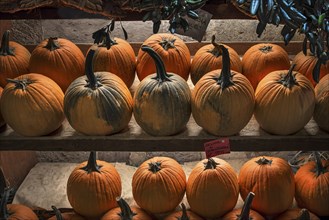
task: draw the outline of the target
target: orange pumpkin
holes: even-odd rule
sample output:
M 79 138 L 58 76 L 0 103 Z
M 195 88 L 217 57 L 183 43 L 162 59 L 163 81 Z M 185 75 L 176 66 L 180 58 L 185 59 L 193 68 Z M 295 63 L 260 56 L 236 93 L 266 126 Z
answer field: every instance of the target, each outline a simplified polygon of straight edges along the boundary
M 0 127 L 4 126 L 5 124 L 5 122 L 2 116 L 1 112 L 0 110 Z M 1 100 L 2 91 L 3 93 L 3 89 L 1 86 L 0 89 L 0 98 Z M 1 110 L 1 106 L 0 109 Z
M 48 220 L 88 220 L 83 217 L 73 212 L 70 212 L 62 213 L 54 206 L 52 206 L 53 211 L 54 209 L 55 215 L 49 218 Z
M 237 175 L 231 165 L 219 158 L 208 158 L 210 159 L 205 159 L 196 164 L 196 165 L 192 170 L 187 181 L 186 194 L 187 199 L 192 211 L 201 216 L 207 218 L 217 218 L 232 210 L 235 206 L 237 202 L 239 194 L 239 188 L 237 179 Z
M 40 73 L 47 76 L 55 81 L 61 88 L 65 92 L 70 83 L 78 77 L 83 75 L 84 71 L 84 62 L 85 58 L 83 54 L 79 48 L 75 44 L 69 40 L 62 38 L 50 38 L 43 41 L 32 51 L 31 56 L 29 63 L 29 68 L 31 72 Z
M 120 198 L 117 200 L 119 207 L 112 209 L 109 211 L 103 216 L 102 216 L 100 220 L 152 220 L 153 218 L 143 210 L 137 207 L 130 207 L 124 199 Z
M 257 212 L 253 210 L 252 211 L 250 206 L 255 195 L 254 193 L 250 192 L 245 200 L 244 204 L 242 208 L 235 209 L 227 213 L 222 217 L 221 216 L 221 220 L 265 220 L 265 218 Z
M 255 90 L 260 81 L 269 73 L 278 70 L 282 70 L 289 69 L 290 63 L 289 57 L 287 52 L 283 48 L 278 45 L 269 43 L 261 43 L 254 45 L 247 50 L 244 54 L 242 58 L 242 73 L 248 78 L 252 85 Z
M 237 72 L 230 70 L 230 63 L 228 50 L 222 44 L 221 46 L 223 57 L 223 65 L 222 69 L 213 70 L 202 77 L 195 86 L 192 92 L 192 114 L 197 124 L 209 133 L 214 135 L 227 136 L 234 135 L 244 128 L 250 120 L 253 113 L 255 100 L 254 99 L 254 91 L 248 79 L 243 75 Z M 239 106 L 237 108 L 237 102 Z
M 184 171 L 179 163 L 172 159 L 167 157 L 155 157 L 143 162 L 138 168 L 134 174 L 132 180 L 132 189 L 133 197 L 139 207 L 151 213 L 156 214 L 168 212 L 174 210 L 182 200 L 185 193 L 186 183 L 186 177 Z
M 183 40 L 176 36 L 172 34 L 162 33 L 157 33 L 159 34 L 154 34 L 144 41 L 143 44 L 148 46 L 152 48 L 162 59 L 164 63 L 165 67 L 168 72 L 176 73 L 186 80 L 188 79 L 189 75 L 191 58 L 189 50 Z M 156 68 L 154 64 L 153 60 L 150 55 L 141 49 L 140 49 L 137 56 L 137 64 L 136 69 L 138 78 L 141 81 L 147 76 L 156 72 Z
M 126 41 L 120 38 L 115 38 L 111 40 L 110 35 L 105 42 L 97 47 L 93 60 L 93 68 L 95 72 L 102 72 L 100 71 L 110 72 L 120 77 L 125 83 L 129 87 L 132 85 L 135 78 L 136 60 L 135 54 L 133 49 L 131 45 Z
M 313 115 L 314 120 L 315 120 L 320 128 L 328 132 L 329 132 L 329 116 L 328 111 L 329 113 L 329 73 L 322 78 L 316 86 L 315 89 L 315 107 Z
M 157 136 L 173 135 L 183 130 L 186 126 L 191 114 L 191 94 L 190 89 L 186 81 L 176 74 L 167 73 L 161 58 L 153 49 L 147 46 L 143 46 L 142 49 L 146 51 L 154 60 L 157 69 L 156 74 L 149 75 L 148 77 L 144 78 L 137 88 L 134 95 L 134 103 L 133 112 L 137 123 L 146 133 Z
M 116 200 L 116 198 L 120 196 L 122 191 L 121 179 L 119 174 L 113 165 L 104 161 L 96 160 L 96 152 L 92 151 L 88 160 L 80 164 L 73 170 L 68 179 L 67 184 L 67 194 L 68 200 L 76 213 L 87 218 L 99 218 L 105 214 L 108 211 L 118 206 Z
M 275 220 L 312 220 L 321 220 L 316 215 L 308 211 L 307 209 L 291 208 L 282 213 L 278 216 L 272 219 Z
M 64 112 L 71 126 L 77 131 L 87 135 L 107 135 L 116 133 L 126 128 L 132 116 L 133 100 L 130 91 L 122 80 L 114 74 L 107 72 L 94 72 L 92 66 L 93 56 L 95 52 L 94 50 L 90 50 L 86 59 L 86 76 L 82 76 L 73 81 L 65 93 L 64 102 Z
M 312 117 L 315 105 L 315 98 L 314 89 L 311 83 L 303 74 L 293 71 L 294 65 L 292 65 L 289 71 L 287 70 L 281 70 L 272 72 L 262 79 L 258 85 L 255 94 L 255 101 L 256 99 L 254 114 L 255 118 L 261 127 L 266 131 L 273 134 L 284 135 L 292 134 L 302 129 L 309 121 Z
M 43 75 L 34 73 L 20 75 L 14 79 L 10 79 L 3 91 L 0 103 L 2 116 L 8 125 L 16 132 L 21 135 L 28 136 L 38 136 L 47 135 L 59 128 L 64 120 L 63 105 L 64 94 L 59 86 L 51 79 Z
M 251 205 L 252 209 L 264 215 L 268 215 L 270 216 L 280 214 L 292 206 L 295 190 L 294 176 L 291 168 L 286 161 L 277 157 L 262 156 L 253 158 L 242 165 L 238 178 L 240 190 L 241 198 L 245 200 L 249 192 L 254 192 L 255 196 Z
M 299 72 L 305 75 L 311 82 L 313 86 L 317 85 L 313 78 L 313 74 L 312 73 L 315 66 L 317 62 L 318 58 L 313 54 L 312 54 L 310 50 L 308 48 L 306 56 L 303 52 L 303 51 L 300 52 L 294 57 L 292 62 L 296 64 L 295 71 Z M 321 65 L 319 78 L 320 79 L 324 76 L 329 73 L 329 68 L 328 70 L 329 62 L 327 61 L 328 64 L 326 65 L 323 64 Z
M 6 79 L 9 78 L 14 78 L 20 75 L 29 73 L 28 67 L 31 54 L 30 53 L 25 47 L 18 43 L 13 41 L 9 41 L 9 37 L 10 31 L 6 30 L 3 34 L 1 42 L 0 53 L 0 86 L 4 87 L 7 83 Z
M 191 69 L 190 73 L 191 75 L 191 79 L 194 85 L 199 81 L 202 76 L 209 72 L 217 69 L 221 69 L 223 64 L 223 54 L 222 50 L 220 46 L 221 45 L 228 49 L 230 58 L 230 63 L 231 69 L 237 72 L 242 73 L 242 63 L 240 57 L 236 51 L 232 48 L 224 44 L 219 44 L 215 42 L 215 36 L 213 34 L 211 44 L 208 44 L 198 49 L 193 58 L 191 64 Z
M 181 205 L 182 209 L 181 211 L 176 211 L 170 214 L 163 219 L 165 220 L 203 220 L 203 218 L 202 218 L 196 214 L 189 210 L 186 210 L 186 207 L 183 202 Z
M 321 160 L 318 152 L 314 152 L 316 161 L 311 161 L 305 164 L 298 169 L 295 175 L 295 181 L 296 187 L 295 198 L 297 203 L 299 207 L 307 209 L 313 213 L 319 216 L 329 216 L 329 164 L 329 160 Z

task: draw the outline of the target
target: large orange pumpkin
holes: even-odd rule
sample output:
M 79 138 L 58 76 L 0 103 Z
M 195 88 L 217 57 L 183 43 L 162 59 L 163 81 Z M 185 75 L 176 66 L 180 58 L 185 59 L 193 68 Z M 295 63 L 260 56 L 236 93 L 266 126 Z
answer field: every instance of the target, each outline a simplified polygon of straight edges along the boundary
M 78 77 L 84 75 L 84 63 L 85 57 L 81 51 L 74 43 L 67 39 L 61 38 L 50 38 L 43 41 L 32 51 L 31 56 L 29 63 L 29 68 L 31 72 L 40 73 L 45 75 L 54 80 L 61 88 L 65 92 L 70 83 Z
M 265 220 L 265 218 L 257 212 L 251 209 L 251 207 L 250 207 L 255 194 L 251 192 L 250 192 L 245 200 L 244 204 L 242 208 L 235 209 L 227 213 L 222 217 L 221 216 L 221 220 Z
M 294 176 L 291 168 L 286 161 L 277 157 L 262 156 L 253 158 L 242 165 L 238 178 L 240 191 L 242 199 L 245 200 L 249 192 L 254 192 L 255 196 L 251 205 L 252 209 L 264 215 L 268 215 L 270 216 L 280 214 L 292 206 L 295 190 Z
M 117 200 L 119 207 L 112 209 L 102 216 L 100 220 L 151 220 L 153 219 L 150 215 L 140 208 L 135 206 L 134 207 L 130 207 L 126 201 L 124 199 L 120 198 Z
M 192 60 L 190 73 L 191 75 L 191 79 L 194 85 L 199 81 L 202 76 L 211 71 L 222 68 L 223 58 L 223 53 L 220 45 L 224 46 L 228 49 L 230 57 L 230 63 L 231 69 L 237 72 L 242 73 L 242 63 L 240 57 L 236 51 L 232 48 L 224 44 L 219 44 L 215 42 L 215 35 L 213 35 L 211 43 L 204 46 L 197 50 Z
M 310 50 L 308 48 L 306 56 L 303 52 L 303 51 L 300 52 L 294 57 L 292 62 L 296 64 L 295 71 L 297 71 L 305 75 L 311 82 L 313 86 L 317 85 L 313 78 L 313 74 L 312 73 L 315 66 L 317 62 L 318 58 L 313 54 L 312 54 Z M 328 64 L 326 65 L 323 64 L 321 65 L 319 78 L 320 79 L 324 76 L 329 73 L 329 68 L 328 70 L 329 62 L 327 61 Z
M 230 70 L 230 63 L 228 50 L 222 44 L 221 46 L 223 57 L 223 65 L 222 69 L 213 70 L 202 77 L 195 86 L 192 93 L 192 114 L 197 124 L 205 130 L 214 135 L 228 136 L 236 134 L 247 125 L 252 116 L 254 108 L 254 91 L 248 79 L 243 75 L 237 72 Z
M 328 115 L 329 109 L 329 74 L 328 74 L 323 77 L 315 87 L 315 107 L 313 115 L 314 120 L 316 121 L 319 127 L 328 132 L 329 132 L 329 113 Z
M 173 135 L 183 130 L 186 126 L 191 114 L 191 91 L 186 81 L 177 74 L 167 73 L 161 58 L 151 47 L 143 46 L 141 50 L 145 50 L 154 60 L 157 70 L 155 74 L 150 75 L 143 79 L 136 89 L 134 96 L 134 103 L 133 112 L 137 123 L 143 130 L 149 134 L 156 136 Z
M 113 165 L 104 161 L 96 160 L 96 152 L 92 151 L 88 160 L 80 164 L 73 170 L 68 179 L 67 184 L 67 198 L 75 212 L 87 218 L 99 218 L 105 214 L 109 210 L 118 206 L 116 200 L 117 197 L 121 196 L 122 188 L 120 175 L 119 174 Z
M 165 67 L 168 72 L 176 73 L 186 80 L 188 79 L 189 75 L 191 58 L 189 50 L 183 40 L 176 36 L 172 34 L 164 33 L 157 33 L 159 34 L 154 34 L 144 41 L 143 44 L 153 48 L 156 53 L 161 57 L 164 63 Z M 141 49 L 140 49 L 137 56 L 137 64 L 136 69 L 138 78 L 141 81 L 147 76 L 156 72 L 156 68 L 154 64 L 153 60 L 150 55 Z
M 86 59 L 86 76 L 82 76 L 73 81 L 66 91 L 64 99 L 64 112 L 71 126 L 77 131 L 87 135 L 107 135 L 119 132 L 127 127 L 132 115 L 133 101 L 130 91 L 123 81 L 117 75 L 107 72 L 94 72 L 92 66 L 92 60 L 95 52 L 94 50 L 90 50 Z
M 319 220 L 321 219 L 314 214 L 310 212 L 307 209 L 291 208 L 287 210 L 274 218 L 272 219 L 275 220 Z
M 98 46 L 93 59 L 93 68 L 95 72 L 99 72 L 103 71 L 106 72 L 110 72 L 120 77 L 125 83 L 129 87 L 132 85 L 135 78 L 136 60 L 135 54 L 133 49 L 131 45 L 126 41 L 120 38 L 111 39 L 110 36 L 102 44 Z
M 217 218 L 232 210 L 235 206 L 237 202 L 239 194 L 239 187 L 236 173 L 230 164 L 223 160 L 218 158 L 208 158 L 210 159 L 205 159 L 196 164 L 196 165 L 192 170 L 187 181 L 186 194 L 187 199 L 192 211 L 201 216 L 207 218 Z
M 295 175 L 295 179 L 296 189 L 295 198 L 297 203 L 299 207 L 307 209 L 313 213 L 319 216 L 329 216 L 329 164 L 329 160 L 321 160 L 318 152 L 314 152 L 316 161 L 311 161 L 305 164 L 298 169 Z
M 143 162 L 138 168 L 134 174 L 132 180 L 132 189 L 133 197 L 139 207 L 153 214 L 165 213 L 174 210 L 182 200 L 185 193 L 186 183 L 186 176 L 180 164 L 176 161 L 167 157 L 154 157 Z
M 63 105 L 64 94 L 59 86 L 51 79 L 43 75 L 34 73 L 20 75 L 14 79 L 10 79 L 3 91 L 0 103 L 2 116 L 8 125 L 16 132 L 25 136 L 36 136 L 47 135 L 59 128 L 64 120 Z
M 293 71 L 294 65 L 292 65 L 289 71 L 287 70 L 281 70 L 272 72 L 262 79 L 260 83 L 259 83 L 255 92 L 255 99 L 256 101 L 254 113 L 255 118 L 261 127 L 266 131 L 273 134 L 284 135 L 292 134 L 302 129 L 309 121 L 312 117 L 315 105 L 315 98 L 314 89 L 311 83 L 303 74 Z
M 165 220 L 203 220 L 203 218 L 202 218 L 196 214 L 189 210 L 186 210 L 186 207 L 183 202 L 181 205 L 182 209 L 181 211 L 176 211 L 170 214 L 163 219 Z
M 5 124 L 5 122 L 2 116 L 1 111 L 1 106 L 0 108 L 0 127 L 4 126 Z M 0 98 L 1 100 L 2 91 L 3 93 L 3 89 L 1 86 L 0 89 Z
M 289 69 L 290 63 L 289 57 L 287 52 L 283 48 L 278 45 L 269 43 L 261 43 L 254 45 L 247 50 L 244 54 L 242 58 L 242 73 L 248 78 L 252 85 L 254 89 L 256 88 L 260 80 L 261 80 L 269 73 L 278 70 L 282 70 Z
M 54 210 L 55 215 L 47 219 L 50 220 L 88 220 L 74 212 L 69 212 L 61 213 L 60 210 L 56 209 L 58 208 L 54 206 L 52 206 L 53 212 Z
M 9 35 L 10 31 L 6 30 L 3 34 L 1 42 L 0 53 L 0 86 L 4 87 L 7 83 L 6 79 L 9 78 L 14 78 L 20 75 L 26 74 L 29 73 L 28 67 L 31 54 L 30 53 L 25 47 L 18 43 L 13 41 L 9 41 Z

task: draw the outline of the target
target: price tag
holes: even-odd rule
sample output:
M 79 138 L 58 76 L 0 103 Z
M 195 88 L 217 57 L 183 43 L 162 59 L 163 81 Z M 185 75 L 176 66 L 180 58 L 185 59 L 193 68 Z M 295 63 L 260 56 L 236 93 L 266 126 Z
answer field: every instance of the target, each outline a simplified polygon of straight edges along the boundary
M 213 157 L 218 155 L 230 153 L 230 146 L 229 139 L 227 138 L 222 138 L 218 139 L 204 143 L 204 146 L 207 159 L 208 158 Z

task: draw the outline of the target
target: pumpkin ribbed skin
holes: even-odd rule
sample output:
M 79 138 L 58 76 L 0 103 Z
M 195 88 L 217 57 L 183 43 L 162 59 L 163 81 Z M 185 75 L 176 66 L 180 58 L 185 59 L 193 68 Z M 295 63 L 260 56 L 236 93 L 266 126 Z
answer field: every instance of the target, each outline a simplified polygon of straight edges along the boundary
M 0 127 L 4 126 L 5 124 L 5 122 L 1 113 L 1 106 L 0 109 Z M 2 91 L 3 93 L 3 89 L 1 86 L 0 89 L 0 98 L 1 100 Z
M 65 92 L 70 83 L 78 77 L 84 75 L 84 62 L 85 58 L 83 54 L 79 48 L 72 42 L 66 39 L 62 38 L 50 38 L 43 41 L 32 51 L 31 56 L 29 63 L 29 68 L 31 72 L 40 73 L 47 76 L 55 81 L 61 88 Z
M 285 70 L 290 68 L 290 62 L 289 57 L 287 53 L 283 48 L 278 45 L 269 43 L 262 43 L 251 46 L 245 53 L 242 58 L 242 73 L 248 78 L 252 85 L 255 90 L 258 83 L 269 73 L 278 70 Z
M 313 115 L 314 120 L 317 122 L 318 126 L 324 130 L 329 132 L 329 114 L 328 116 L 329 108 L 329 73 L 322 78 L 316 86 L 315 89 L 315 107 Z
M 302 74 L 294 71 L 292 69 L 288 71 L 275 71 L 268 74 L 259 84 L 255 92 L 255 97 L 256 103 L 254 112 L 255 118 L 261 127 L 266 131 L 273 134 L 284 135 L 292 134 L 302 129 L 309 121 L 312 117 L 315 105 L 315 98 L 314 89 L 310 81 Z
M 314 214 L 306 210 L 303 210 L 299 208 L 291 208 L 282 213 L 278 216 L 273 218 L 273 220 L 294 220 L 292 219 L 299 220 L 319 220 L 321 219 Z M 308 214 L 310 218 L 308 219 L 307 217 L 303 219 L 302 212 L 308 212 Z
M 328 160 L 322 160 L 322 161 L 318 158 L 319 162 L 310 161 L 299 168 L 295 175 L 295 179 L 296 189 L 295 198 L 298 206 L 302 208 L 307 208 L 311 212 L 319 216 L 329 216 L 329 162 Z
M 14 78 L 20 75 L 26 74 L 29 73 L 28 64 L 29 66 L 29 60 L 31 55 L 30 53 L 25 47 L 18 43 L 13 41 L 9 41 L 9 32 L 8 30 L 3 33 L 2 40 L 0 50 L 0 86 L 4 88 L 7 83 L 6 79 L 9 78 Z
M 37 136 L 46 135 L 54 131 L 60 127 L 64 119 L 63 106 L 63 101 L 64 95 L 61 89 L 54 81 L 47 77 L 40 74 L 31 73 L 22 75 L 13 80 L 17 82 L 11 82 L 7 84 L 3 91 L 0 104 L 2 116 L 8 125 L 16 132 L 25 136 Z
M 143 44 L 153 48 L 156 53 L 160 55 L 165 65 L 166 70 L 169 72 L 175 73 L 179 75 L 187 81 L 189 75 L 191 58 L 189 50 L 183 40 L 176 36 L 172 34 L 162 33 L 157 33 L 159 34 L 154 34 L 144 41 Z M 136 69 L 138 78 L 141 81 L 147 76 L 156 72 L 156 68 L 152 59 L 147 53 L 140 49 L 137 56 L 137 64 Z
M 309 49 L 308 48 L 306 56 L 303 52 L 303 51 L 300 52 L 294 57 L 292 62 L 296 64 L 296 66 L 294 70 L 299 72 L 306 76 L 311 82 L 314 87 L 316 84 L 316 82 L 314 81 L 312 73 L 317 61 L 318 60 L 316 56 L 311 53 Z M 329 62 L 327 62 L 328 64 L 326 65 L 321 65 L 319 79 L 328 74 L 329 72 L 328 66 L 329 66 Z
M 133 197 L 139 207 L 151 213 L 156 214 L 168 212 L 174 210 L 182 200 L 185 193 L 186 183 L 186 176 L 180 164 L 171 158 L 165 157 L 154 157 L 142 163 L 135 172 L 132 179 L 132 189 Z
M 91 74 L 92 77 L 95 77 L 94 88 L 90 83 L 88 76 L 82 76 L 73 81 L 65 93 L 64 102 L 64 112 L 71 126 L 77 131 L 87 135 L 107 135 L 119 132 L 127 127 L 132 115 L 133 101 L 130 91 L 122 80 L 117 76 L 108 72 L 95 72 L 91 69 L 85 74 Z M 92 56 L 89 61 L 86 61 L 86 70 L 91 64 Z
M 68 179 L 67 184 L 67 198 L 75 212 L 87 218 L 99 218 L 111 209 L 117 207 L 116 198 L 120 196 L 122 191 L 121 179 L 119 174 L 113 165 L 104 161 L 96 160 L 95 152 L 92 152 L 88 162 L 86 161 L 80 164 L 73 170 Z
M 134 51 L 130 44 L 126 41 L 122 39 L 118 38 L 114 38 L 114 42 L 117 42 L 108 48 L 104 45 L 98 47 L 95 53 L 93 61 L 93 68 L 95 72 L 110 72 L 120 77 L 125 83 L 129 87 L 132 85 L 135 77 L 136 59 Z
M 191 64 L 191 69 L 190 71 L 192 83 L 195 85 L 200 79 L 203 76 L 207 73 L 217 69 L 222 69 L 222 53 L 220 48 L 218 48 L 219 44 L 215 43 L 213 38 L 213 42 L 198 49 L 193 58 Z M 236 51 L 232 48 L 224 44 L 221 44 L 229 50 L 231 69 L 237 72 L 242 73 L 242 63 L 240 57 Z
M 4 220 L 39 220 L 37 216 L 29 207 L 19 204 L 9 204 L 7 205 L 7 209 L 9 216 L 9 217 Z
M 254 192 L 255 196 L 251 205 L 252 209 L 264 215 L 270 215 L 268 216 L 279 214 L 283 212 L 292 206 L 295 190 L 294 176 L 290 166 L 286 161 L 277 157 L 261 156 L 250 159 L 242 166 L 238 177 L 240 192 L 242 198 L 244 201 L 249 192 Z
M 192 211 L 201 216 L 207 218 L 218 218 L 234 208 L 237 202 L 239 194 L 239 188 L 237 179 L 237 175 L 231 165 L 219 158 L 211 158 L 209 159 L 205 159 L 196 164 L 196 166 L 192 169 L 187 182 L 186 193 L 187 199 Z

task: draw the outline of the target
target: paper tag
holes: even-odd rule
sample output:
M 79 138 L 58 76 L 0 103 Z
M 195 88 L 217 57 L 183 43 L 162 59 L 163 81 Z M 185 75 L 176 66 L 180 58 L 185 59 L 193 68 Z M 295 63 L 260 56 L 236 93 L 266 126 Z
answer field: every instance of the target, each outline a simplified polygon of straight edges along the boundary
M 207 159 L 208 158 L 213 157 L 218 155 L 230 153 L 230 146 L 229 139 L 227 138 L 219 138 L 221 139 L 216 139 L 216 140 L 204 143 L 204 146 Z
M 194 39 L 200 42 L 201 42 L 204 35 L 211 19 L 213 15 L 205 10 L 199 9 L 194 10 L 198 13 L 199 17 L 198 19 L 193 19 L 187 16 L 184 16 L 184 18 L 188 21 L 189 27 L 189 28 L 185 33 L 183 29 L 184 28 L 177 28 L 176 33 L 179 34 L 192 37 Z

